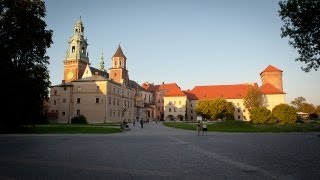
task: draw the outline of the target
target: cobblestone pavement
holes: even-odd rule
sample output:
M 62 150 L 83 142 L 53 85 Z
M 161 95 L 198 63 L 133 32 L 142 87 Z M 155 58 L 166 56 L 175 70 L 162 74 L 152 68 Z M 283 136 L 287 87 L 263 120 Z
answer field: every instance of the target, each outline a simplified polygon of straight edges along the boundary
M 150 122 L 141 129 L 140 124 L 130 125 L 131 131 L 115 134 L 88 134 L 24 135 L 0 135 L 0 179 L 140 179 L 228 179 L 319 179 L 320 175 L 320 138 L 317 133 L 227 133 L 209 132 L 208 135 L 198 136 L 196 131 L 184 130 L 166 127 L 159 123 Z

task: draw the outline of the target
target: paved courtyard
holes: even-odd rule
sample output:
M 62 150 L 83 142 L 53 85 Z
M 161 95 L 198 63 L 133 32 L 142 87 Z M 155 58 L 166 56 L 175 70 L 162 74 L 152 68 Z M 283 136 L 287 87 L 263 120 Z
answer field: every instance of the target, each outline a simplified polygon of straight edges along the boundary
M 227 133 L 208 132 L 208 135 L 198 136 L 196 132 L 165 127 L 160 123 L 151 123 L 145 125 L 142 130 L 138 123 L 134 128 L 130 123 L 131 131 L 117 134 L 103 135 L 99 134 L 45 135 L 0 135 L 0 179 L 140 179 L 218 179 L 320 179 L 320 139 L 317 133 Z

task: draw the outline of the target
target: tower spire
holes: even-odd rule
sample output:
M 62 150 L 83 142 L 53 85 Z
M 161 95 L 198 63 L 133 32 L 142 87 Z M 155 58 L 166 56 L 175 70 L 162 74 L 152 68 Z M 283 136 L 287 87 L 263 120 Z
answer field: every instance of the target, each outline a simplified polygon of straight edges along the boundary
M 102 53 L 100 61 L 100 70 L 104 72 L 106 71 L 105 68 L 104 64 L 104 60 L 103 53 Z

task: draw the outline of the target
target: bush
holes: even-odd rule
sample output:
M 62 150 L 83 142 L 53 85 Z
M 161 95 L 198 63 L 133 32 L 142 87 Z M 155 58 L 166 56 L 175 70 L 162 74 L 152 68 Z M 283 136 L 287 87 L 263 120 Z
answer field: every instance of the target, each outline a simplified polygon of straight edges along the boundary
M 263 124 L 272 123 L 276 123 L 275 119 L 273 119 L 271 111 L 269 110 L 265 107 L 254 107 L 250 112 L 250 118 L 252 123 L 257 124 Z
M 272 111 L 273 117 L 276 118 L 279 123 L 287 124 L 296 123 L 297 119 L 298 121 L 298 116 L 296 112 L 296 109 L 292 106 L 285 104 L 280 104 L 276 106 L 275 106 Z
M 71 119 L 71 124 L 88 124 L 85 116 L 83 115 L 78 115 L 80 116 L 76 116 Z
M 311 113 L 309 116 L 310 119 L 317 119 L 318 118 L 318 114 L 316 113 Z

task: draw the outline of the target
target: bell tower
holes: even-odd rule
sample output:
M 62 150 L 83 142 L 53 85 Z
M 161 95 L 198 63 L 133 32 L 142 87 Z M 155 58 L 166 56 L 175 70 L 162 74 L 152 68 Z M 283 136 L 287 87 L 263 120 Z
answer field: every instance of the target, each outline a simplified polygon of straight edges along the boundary
M 84 27 L 80 17 L 78 21 L 76 23 L 74 27 L 74 32 L 73 36 L 69 38 L 68 44 L 68 48 L 64 62 L 64 78 L 65 82 L 69 82 L 73 80 L 76 80 L 81 78 L 88 63 L 90 66 L 89 59 L 87 49 L 88 44 L 86 38 L 84 38 Z
M 270 65 L 260 73 L 260 77 L 262 82 L 262 85 L 264 85 L 268 83 L 272 85 L 276 88 L 282 92 L 283 92 L 282 71 L 283 73 L 283 71 L 271 65 Z
M 123 85 L 129 87 L 129 80 L 128 71 L 126 68 L 126 58 L 122 50 L 120 45 L 119 45 L 117 50 L 113 56 L 112 58 L 112 62 L 111 67 L 109 70 L 109 78 L 114 81 Z

